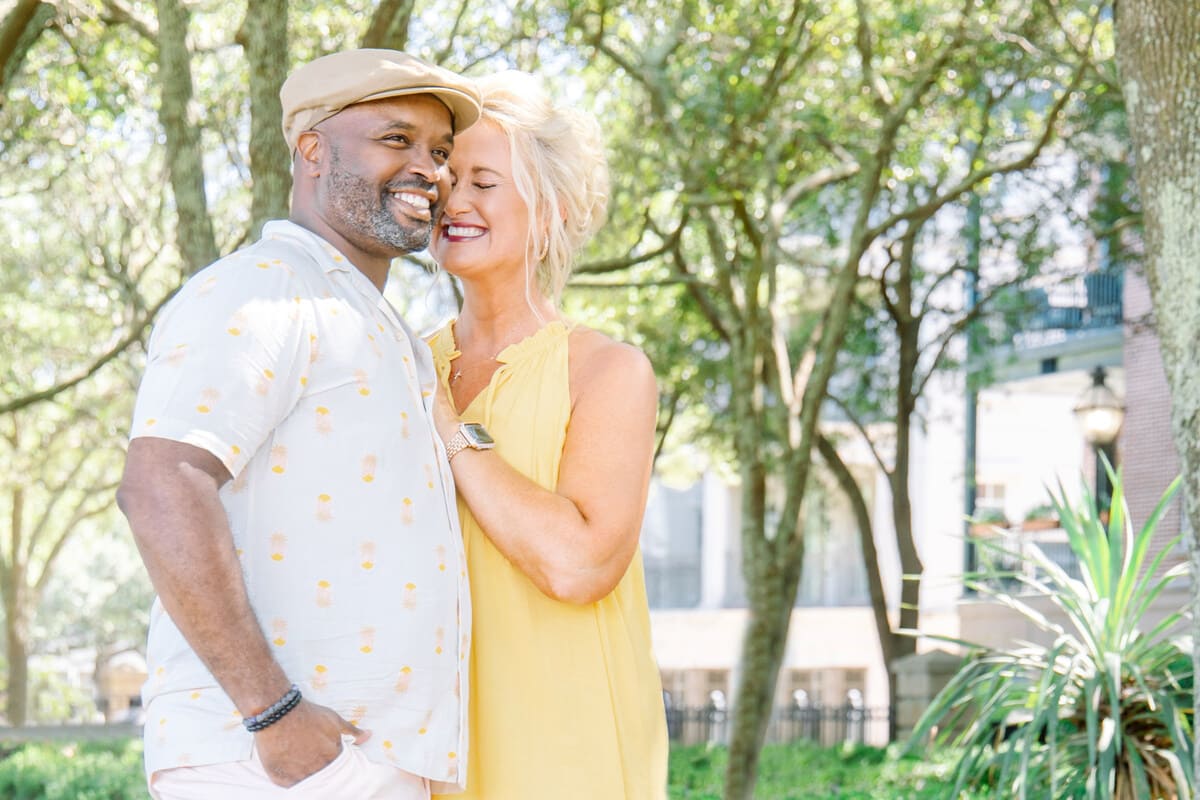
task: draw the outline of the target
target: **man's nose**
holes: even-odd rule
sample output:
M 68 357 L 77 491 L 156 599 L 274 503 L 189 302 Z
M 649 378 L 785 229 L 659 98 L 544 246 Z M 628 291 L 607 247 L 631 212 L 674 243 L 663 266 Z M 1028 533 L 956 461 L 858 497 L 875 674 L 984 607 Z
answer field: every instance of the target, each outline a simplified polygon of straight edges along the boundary
M 430 151 L 422 150 L 414 153 L 408 164 L 409 171 L 422 177 L 429 183 L 439 183 L 440 175 L 446 169 L 436 161 Z

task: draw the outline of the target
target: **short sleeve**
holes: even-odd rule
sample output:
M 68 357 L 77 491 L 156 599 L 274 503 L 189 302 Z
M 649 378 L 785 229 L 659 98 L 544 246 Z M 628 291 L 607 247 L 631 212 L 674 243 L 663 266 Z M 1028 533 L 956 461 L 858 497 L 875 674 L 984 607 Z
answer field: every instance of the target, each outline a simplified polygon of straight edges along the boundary
M 312 291 L 283 260 L 258 258 L 252 253 L 239 253 L 217 262 L 192 278 L 166 307 L 151 335 L 146 370 L 138 392 L 130 438 L 153 437 L 188 443 L 213 453 L 235 477 L 299 400 L 303 392 L 309 360 L 309 339 L 313 332 Z

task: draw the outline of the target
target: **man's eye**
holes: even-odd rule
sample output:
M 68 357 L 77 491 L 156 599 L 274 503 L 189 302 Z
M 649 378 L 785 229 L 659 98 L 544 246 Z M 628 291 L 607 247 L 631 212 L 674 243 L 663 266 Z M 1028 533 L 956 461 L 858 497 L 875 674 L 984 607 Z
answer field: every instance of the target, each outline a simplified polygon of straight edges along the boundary
M 485 190 L 493 188 L 497 184 L 489 184 L 477 182 L 473 185 L 477 188 L 481 190 Z
M 407 137 L 401 134 L 393 134 L 385 137 L 385 141 L 394 142 L 404 144 L 408 144 L 409 141 Z
M 433 155 L 440 160 L 445 161 L 449 159 L 450 155 L 449 151 L 439 148 L 433 151 Z

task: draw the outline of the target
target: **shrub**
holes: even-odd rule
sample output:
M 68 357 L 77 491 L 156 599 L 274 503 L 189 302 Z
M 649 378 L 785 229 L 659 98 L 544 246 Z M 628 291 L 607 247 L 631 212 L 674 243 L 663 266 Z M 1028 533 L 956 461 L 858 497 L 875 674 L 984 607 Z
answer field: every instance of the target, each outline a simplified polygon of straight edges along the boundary
M 1192 797 L 1193 724 L 1188 717 L 1193 679 L 1190 636 L 1172 636 L 1183 618 L 1183 608 L 1168 615 L 1150 631 L 1142 630 L 1147 611 L 1171 583 L 1187 574 L 1186 564 L 1163 573 L 1163 560 L 1176 543 L 1167 544 L 1151 561 L 1149 550 L 1156 527 L 1179 483 L 1173 482 L 1140 532 L 1135 534 L 1128 521 L 1119 474 L 1114 476 L 1112 501 L 1106 526 L 1085 486 L 1083 504 L 1072 509 L 1061 490 L 1054 503 L 1079 564 L 1081 579 L 1074 579 L 1035 546 L 1025 553 L 1003 554 L 1035 566 L 1004 577 L 1059 607 L 1068 621 L 1063 627 L 1051 621 L 1024 600 L 1006 592 L 1004 581 L 969 581 L 978 592 L 993 597 L 1054 637 L 1051 646 L 1027 644 L 1004 650 L 978 649 L 932 704 L 914 731 L 913 742 L 922 741 L 937 727 L 937 743 L 963 748 L 963 757 L 954 770 L 951 796 L 986 779 L 996 796 L 1141 800 Z M 998 544 L 980 541 L 981 546 L 999 550 Z
M 117 742 L 95 742 L 80 744 L 39 743 L 22 745 L 0 761 L 0 797 L 10 800 L 149 800 L 142 764 L 141 741 L 125 740 Z
M 767 745 L 762 752 L 758 780 L 754 794 L 756 800 L 929 800 L 946 800 L 944 778 L 952 770 L 953 753 L 939 753 L 931 759 L 899 758 L 882 749 L 862 746 L 822 748 L 806 741 L 789 744 Z M 720 800 L 728 753 L 725 747 L 698 745 L 671 749 L 669 800 Z

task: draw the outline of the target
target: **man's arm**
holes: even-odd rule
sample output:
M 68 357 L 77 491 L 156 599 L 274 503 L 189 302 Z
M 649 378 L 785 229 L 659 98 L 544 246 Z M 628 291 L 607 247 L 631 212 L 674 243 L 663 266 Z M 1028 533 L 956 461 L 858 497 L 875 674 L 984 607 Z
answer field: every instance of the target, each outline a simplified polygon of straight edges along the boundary
M 231 475 L 216 456 L 196 446 L 165 439 L 139 438 L 131 441 L 117 502 L 127 518 L 154 587 L 167 613 L 245 718 L 262 711 L 284 695 L 292 683 L 274 657 L 251 608 L 223 506 L 217 492 Z M 330 763 L 340 751 L 342 733 L 363 741 L 367 735 L 329 709 L 304 701 L 279 722 L 255 734 L 259 755 L 272 781 L 282 786 L 291 786 Z

